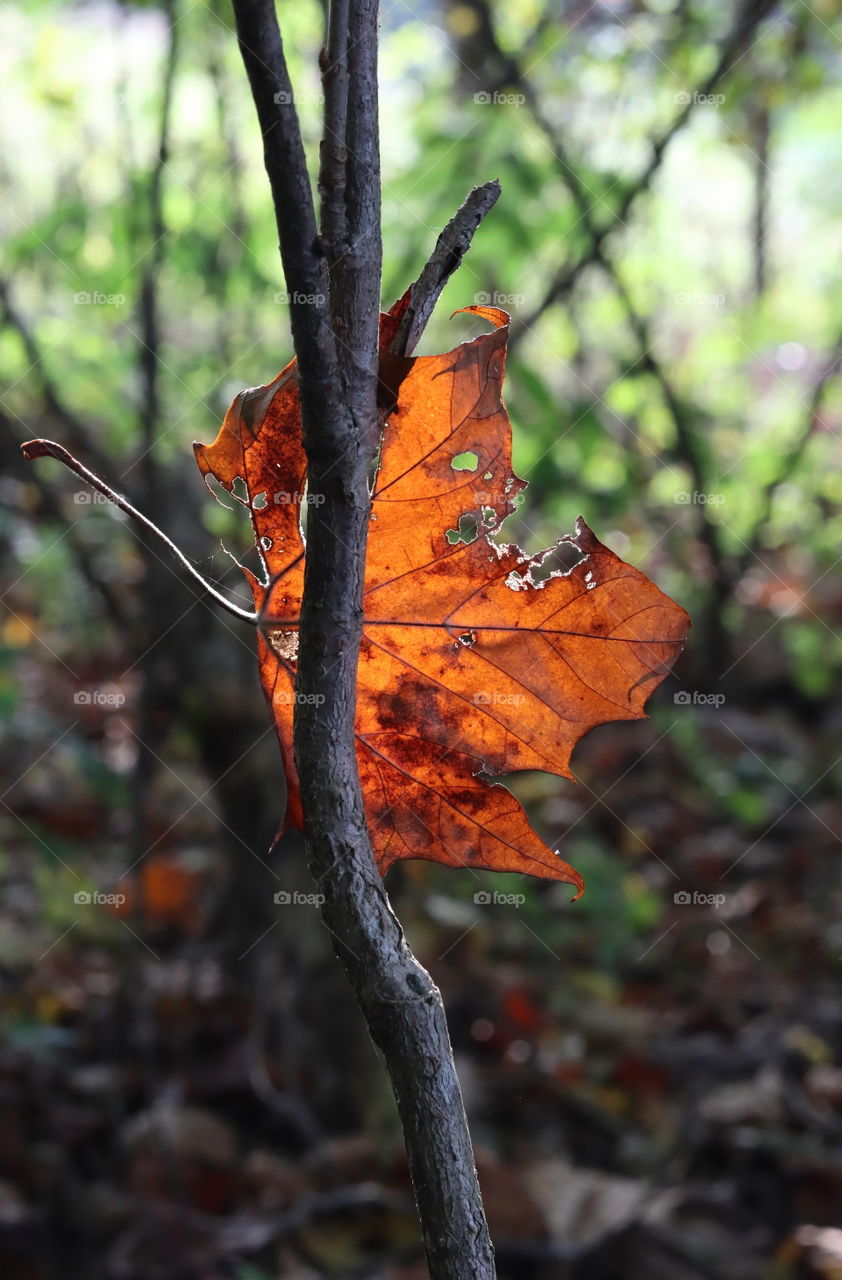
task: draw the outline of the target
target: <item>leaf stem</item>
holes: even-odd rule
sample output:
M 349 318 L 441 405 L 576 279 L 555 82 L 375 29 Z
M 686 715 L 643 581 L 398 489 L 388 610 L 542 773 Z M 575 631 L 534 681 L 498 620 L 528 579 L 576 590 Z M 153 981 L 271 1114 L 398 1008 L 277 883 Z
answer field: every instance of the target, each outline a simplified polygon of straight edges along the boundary
M 254 625 L 258 622 L 256 612 L 243 609 L 222 595 L 195 567 L 176 544 L 153 522 L 136 508 L 124 497 L 113 490 L 98 476 L 90 470 L 61 445 L 46 439 L 34 439 L 21 445 L 21 453 L 29 461 L 42 457 L 53 457 L 141 525 L 159 540 L 209 596 L 233 616 Z

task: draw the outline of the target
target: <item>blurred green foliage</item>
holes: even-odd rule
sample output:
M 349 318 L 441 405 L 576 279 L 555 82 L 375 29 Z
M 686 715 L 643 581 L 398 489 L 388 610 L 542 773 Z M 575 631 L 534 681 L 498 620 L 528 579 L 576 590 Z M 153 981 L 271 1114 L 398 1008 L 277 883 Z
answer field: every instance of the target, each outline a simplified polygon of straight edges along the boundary
M 763 494 L 809 426 L 811 394 L 842 332 L 837 294 L 839 53 L 836 5 L 776 9 L 751 33 L 734 66 L 670 139 L 657 171 L 607 241 L 611 270 L 592 261 L 570 292 L 519 336 L 517 323 L 534 314 L 553 275 L 591 254 L 589 231 L 570 194 L 566 171 L 506 61 L 520 67 L 586 192 L 595 226 L 609 226 L 683 105 L 714 67 L 737 8 L 660 2 L 589 9 L 458 4 L 413 13 L 401 3 L 385 6 L 382 49 L 385 261 L 384 302 L 402 292 L 470 183 L 499 175 L 504 195 L 448 289 L 425 341 L 428 351 L 477 330 L 478 324 L 446 315 L 481 293 L 508 301 L 518 339 L 508 383 L 519 470 L 533 485 L 515 530 L 532 548 L 570 525 L 580 510 L 697 612 L 714 570 L 698 552 L 698 525 L 711 523 L 725 562 L 749 554 L 749 586 L 729 578 L 728 627 L 735 634 L 751 621 L 749 587 L 796 572 L 805 587 L 834 563 L 842 531 L 837 433 L 842 390 L 831 381 L 810 437 L 764 515 Z M 28 318 L 50 376 L 123 473 L 137 453 L 139 290 L 153 248 L 148 205 L 156 157 L 167 34 L 166 16 L 149 4 L 86 9 L 49 4 L 30 12 L 2 11 L 4 45 L 12 56 L 4 85 L 4 267 L 17 308 Z M 257 134 L 225 4 L 175 7 L 177 44 L 171 136 L 161 178 L 165 237 L 158 281 L 162 326 L 159 355 L 163 417 L 155 454 L 194 486 L 188 444 L 211 437 L 230 398 L 241 385 L 267 381 L 290 354 L 287 316 Z M 42 555 L 55 530 L 28 528 L 21 554 L 31 588 L 66 634 L 89 626 L 90 609 L 66 609 L 57 580 L 76 598 L 72 558 L 62 546 Z M 319 121 L 320 6 L 291 6 L 285 28 L 305 136 L 315 163 Z M 826 693 L 842 658 L 841 645 L 807 614 L 784 630 L 788 661 L 808 697 Z M 685 409 L 703 463 L 707 492 L 699 495 L 668 406 L 618 294 L 615 275 L 645 321 L 655 356 Z M 5 405 L 23 435 L 37 413 L 37 371 L 8 327 L 0 338 Z M 205 503 L 209 555 L 218 536 L 244 547 L 243 525 Z M 94 545 L 115 529 L 110 513 L 86 512 Z M 766 230 L 759 249 L 752 232 L 758 215 Z
M 569 886 L 405 862 L 387 880 L 410 941 L 443 989 L 479 1147 L 495 1148 L 517 1186 L 522 1166 L 549 1154 L 666 1188 L 675 1209 L 666 1253 L 617 1254 L 619 1270 L 572 1269 L 563 1227 L 564 1275 L 801 1275 L 797 1223 L 835 1223 L 838 1180 L 839 1037 L 840 795 L 842 305 L 840 301 L 842 13 L 838 0 L 555 0 L 384 0 L 382 25 L 383 305 L 403 294 L 470 186 L 499 176 L 504 192 L 446 290 L 419 350 L 445 350 L 482 330 L 478 318 L 450 313 L 478 301 L 502 306 L 513 315 L 506 397 L 514 425 L 515 469 L 530 485 L 506 532 L 531 552 L 549 545 L 583 515 L 601 538 L 688 608 L 695 623 L 686 652 L 641 723 L 602 727 L 576 748 L 576 782 L 531 773 L 509 780 L 544 836 L 585 875 L 587 894 L 571 907 Z M 191 441 L 210 441 L 240 388 L 269 381 L 291 356 L 288 314 L 257 124 L 225 0 L 87 4 L 36 0 L 0 9 L 0 539 L 5 569 L 0 600 L 0 1017 L 8 1163 L 0 1169 L 0 1243 L 49 1260 L 26 1276 L 200 1275 L 147 1216 L 147 1172 L 133 1185 L 130 1127 L 167 1100 L 210 1108 L 295 1206 L 335 1134 L 370 1142 L 359 1165 L 327 1152 L 327 1187 L 371 1179 L 373 1143 L 398 1150 L 395 1114 L 312 907 L 275 906 L 277 889 L 312 889 L 296 837 L 267 854 L 284 806 L 281 767 L 245 630 L 198 600 L 119 515 L 53 462 L 23 463 L 17 446 L 34 435 L 59 439 L 156 518 L 208 576 L 242 600 L 251 536 L 244 513 L 212 501 L 193 461 Z M 278 2 L 311 172 L 319 160 L 321 4 Z M 326 1274 L 361 1274 L 342 1219 L 325 1229 Z M 174 1221 L 208 1203 L 165 1169 L 157 1188 Z M 131 905 L 124 915 L 75 900 L 124 878 Z M 227 1210 L 279 1213 L 258 1177 Z M 250 1280 L 288 1271 L 260 1253 L 223 1271 Z M 501 1216 L 505 1238 L 522 1203 L 505 1188 L 487 1199 Z M 169 1255 L 154 1271 L 139 1221 Z M 376 1175 L 405 1191 L 400 1162 Z M 120 1251 L 126 1236 L 138 1246 L 133 1271 Z M 687 1187 L 700 1195 L 688 1217 L 679 1216 Z
M 656 0 L 590 5 L 459 0 L 412 9 L 400 1 L 384 5 L 382 45 L 384 305 L 415 278 L 440 229 L 472 184 L 499 176 L 504 193 L 446 291 L 421 348 L 430 352 L 480 331 L 481 321 L 448 313 L 478 300 L 498 303 L 514 316 L 507 398 L 515 428 L 515 465 L 531 488 L 507 528 L 529 551 L 548 544 L 583 513 L 600 535 L 689 608 L 698 626 L 677 682 L 759 704 L 772 695 L 820 707 L 837 687 L 842 660 L 837 564 L 842 522 L 839 259 L 842 24 L 838 4 L 727 6 L 695 0 Z M 15 442 L 40 433 L 67 439 L 69 412 L 108 464 L 111 481 L 142 491 L 147 453 L 169 481 L 162 523 L 175 531 L 180 513 L 197 512 L 191 548 L 205 571 L 242 591 L 221 545 L 246 557 L 250 539 L 245 519 L 205 497 L 189 444 L 212 439 L 227 405 L 242 386 L 268 381 L 291 354 L 288 317 L 257 127 L 226 4 L 215 1 L 163 10 L 150 3 L 82 6 L 48 3 L 0 12 L 7 67 L 1 84 L 5 325 L 0 330 L 1 403 L 7 435 L 0 532 L 14 563 L 4 607 L 0 701 L 15 742 L 62 735 L 69 716 L 34 687 L 30 664 L 58 668 L 85 653 L 119 655 L 125 639 L 107 610 L 106 590 L 134 592 L 145 570 L 133 533 L 114 511 L 86 500 L 52 464 L 38 464 L 42 489 L 15 456 Z M 704 738 L 705 704 L 671 705 L 673 686 L 659 699 L 653 728 L 666 733 L 688 782 L 688 807 L 714 805 L 750 841 L 775 813 L 775 781 L 748 752 L 725 762 Z M 651 927 L 658 910 L 633 864 L 618 878 L 603 836 L 588 828 L 565 851 L 588 872 L 590 891 L 576 918 L 611 921 L 600 934 L 605 963 Z M 306 145 L 315 172 L 320 124 L 321 6 L 284 6 L 284 31 Z M 128 811 L 131 785 L 126 757 L 67 739 L 50 759 L 80 776 L 102 810 Z M 159 408 L 151 422 L 145 398 L 143 289 L 155 285 Z M 162 136 L 168 64 L 172 74 L 172 108 Z M 566 946 L 572 924 L 543 924 Z M 204 695 L 194 689 L 189 705 L 198 716 Z M 792 785 L 806 785 L 795 760 Z

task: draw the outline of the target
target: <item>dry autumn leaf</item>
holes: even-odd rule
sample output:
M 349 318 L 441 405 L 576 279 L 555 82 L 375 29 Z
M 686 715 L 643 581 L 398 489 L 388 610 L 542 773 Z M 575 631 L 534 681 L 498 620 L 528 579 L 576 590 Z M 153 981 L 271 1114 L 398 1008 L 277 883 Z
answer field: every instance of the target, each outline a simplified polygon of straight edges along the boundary
M 381 871 L 403 858 L 423 858 L 456 866 L 520 872 L 571 883 L 581 892 L 582 878 L 538 837 L 511 792 L 480 777 L 535 768 L 568 777 L 571 750 L 588 729 L 609 721 L 642 718 L 644 704 L 677 657 L 689 625 L 688 615 L 639 572 L 604 547 L 580 518 L 576 533 L 534 557 L 494 539 L 525 485 L 511 470 L 511 425 L 501 398 L 509 317 L 495 308 L 469 307 L 496 327 L 490 332 L 443 355 L 414 358 L 383 357 L 383 378 L 391 389 L 373 495 L 367 557 L 356 716 L 357 754 L 371 839 Z M 287 826 L 301 825 L 301 805 L 293 755 L 293 716 L 304 555 L 301 512 L 320 498 L 307 492 L 295 361 L 266 386 L 245 391 L 234 401 L 213 446 L 194 445 L 199 468 L 248 506 L 265 573 L 262 580 L 246 570 L 260 617 L 259 662 L 262 684 L 274 715 L 288 782 Z M 582 555 L 570 571 L 548 570 L 548 560 L 563 546 Z

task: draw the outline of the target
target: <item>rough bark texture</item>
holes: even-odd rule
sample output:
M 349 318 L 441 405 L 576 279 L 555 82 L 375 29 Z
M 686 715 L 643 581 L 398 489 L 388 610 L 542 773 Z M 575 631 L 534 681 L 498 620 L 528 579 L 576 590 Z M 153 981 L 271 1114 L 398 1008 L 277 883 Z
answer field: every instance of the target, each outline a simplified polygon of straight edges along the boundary
M 469 247 L 477 227 L 499 198 L 501 189 L 499 181 L 495 179 L 473 189 L 441 233 L 431 256 L 418 279 L 411 288 L 409 304 L 390 349 L 394 354 L 411 355 L 418 343 L 443 288 L 449 278 L 458 267 Z
M 491 1280 L 495 1269 L 442 1002 L 435 984 L 409 950 L 374 863 L 363 812 L 354 741 L 355 686 L 362 617 L 362 590 L 369 508 L 369 471 L 375 444 L 380 264 L 380 206 L 377 113 L 377 7 L 373 0 L 348 0 L 346 31 L 335 17 L 322 61 L 329 133 L 321 156 L 325 238 L 317 238 L 313 204 L 293 98 L 272 0 L 234 0 L 238 35 L 263 134 L 266 166 L 274 199 L 299 370 L 304 440 L 308 458 L 310 490 L 324 499 L 309 510 L 304 596 L 301 620 L 295 755 L 301 783 L 308 859 L 324 901 L 323 918 L 390 1075 L 404 1129 L 430 1273 L 433 1280 Z

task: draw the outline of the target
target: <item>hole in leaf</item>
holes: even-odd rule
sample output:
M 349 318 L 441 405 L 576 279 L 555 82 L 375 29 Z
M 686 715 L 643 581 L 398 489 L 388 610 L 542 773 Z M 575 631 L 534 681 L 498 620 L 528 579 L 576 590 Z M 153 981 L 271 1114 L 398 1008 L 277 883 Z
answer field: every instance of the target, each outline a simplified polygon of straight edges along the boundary
M 533 563 L 529 573 L 530 580 L 536 584 L 541 584 L 547 581 L 551 576 L 559 574 L 567 574 L 578 564 L 585 560 L 587 556 L 572 542 L 561 542 L 547 555 L 542 558 L 539 563 Z
M 468 544 L 474 541 L 478 535 L 478 523 L 476 515 L 471 513 L 460 515 L 458 528 L 447 530 L 446 535 L 448 542 L 453 545 L 461 541 Z
M 270 550 L 273 544 L 273 539 L 268 536 L 263 536 L 260 540 L 260 545 L 262 550 L 266 551 Z
M 245 481 L 242 476 L 236 476 L 231 485 L 230 492 L 235 499 L 248 506 L 249 498 L 248 489 Z
M 268 500 L 266 492 L 264 491 L 254 496 L 252 503 L 252 510 L 263 510 L 267 505 Z
M 488 471 L 484 473 L 483 480 L 487 481 L 492 479 L 492 471 Z
M 298 658 L 299 644 L 299 637 L 297 631 L 290 631 L 277 628 L 266 628 L 265 634 L 267 641 L 277 656 L 284 660 L 293 662 Z
M 298 496 L 299 514 L 299 530 L 303 541 L 306 543 L 306 539 L 307 527 L 311 508 L 318 506 L 324 501 L 323 497 L 316 495 L 311 496 L 309 486 L 309 480 L 304 484 L 304 490 L 302 494 Z
M 451 466 L 454 470 L 461 471 L 473 471 L 477 468 L 479 459 L 477 454 L 471 451 L 466 451 L 454 456 L 451 461 Z
M 459 643 L 467 647 L 471 647 L 477 642 L 477 633 L 473 630 L 462 633 L 458 638 Z

